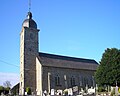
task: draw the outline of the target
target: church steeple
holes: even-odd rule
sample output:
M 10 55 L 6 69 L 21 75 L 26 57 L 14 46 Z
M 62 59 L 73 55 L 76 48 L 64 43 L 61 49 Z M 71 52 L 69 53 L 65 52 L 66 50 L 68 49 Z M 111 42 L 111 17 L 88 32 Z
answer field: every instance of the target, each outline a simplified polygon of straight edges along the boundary
M 32 18 L 32 13 L 29 11 L 27 15 L 27 18 L 23 21 L 22 26 L 22 30 L 20 34 L 20 94 L 23 95 L 24 95 L 25 90 L 27 87 L 31 88 L 31 91 L 35 93 L 36 93 L 36 70 L 35 72 L 36 68 L 36 58 L 39 54 L 39 42 L 38 38 L 39 40 L 38 35 L 39 29 L 37 29 L 37 25 L 35 21 Z
M 24 27 L 33 28 L 37 29 L 37 24 L 36 23 L 32 18 L 32 13 L 30 12 L 28 12 L 27 17 L 24 21 L 22 25 Z

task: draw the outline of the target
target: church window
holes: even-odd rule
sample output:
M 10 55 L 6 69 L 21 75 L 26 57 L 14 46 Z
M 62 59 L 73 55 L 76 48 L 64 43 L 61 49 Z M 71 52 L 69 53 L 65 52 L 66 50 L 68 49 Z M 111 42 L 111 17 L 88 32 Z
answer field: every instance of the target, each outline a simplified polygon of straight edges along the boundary
M 57 75 L 55 78 L 55 84 L 56 86 L 60 86 L 60 77 Z
M 82 86 L 85 86 L 85 79 L 82 75 Z
M 88 85 L 88 78 L 86 77 L 85 76 L 83 80 L 85 80 L 83 82 L 84 86 Z
M 84 76 L 84 86 L 86 86 L 86 78 Z
M 88 85 L 88 78 L 86 76 L 86 85 Z
M 92 76 L 92 86 L 95 86 L 95 83 L 94 76 Z
M 22 83 L 21 81 L 21 85 L 22 87 Z
M 71 84 L 71 86 L 75 86 L 75 78 L 72 76 L 70 80 Z
M 80 76 L 79 79 L 79 85 L 82 86 L 82 76 Z

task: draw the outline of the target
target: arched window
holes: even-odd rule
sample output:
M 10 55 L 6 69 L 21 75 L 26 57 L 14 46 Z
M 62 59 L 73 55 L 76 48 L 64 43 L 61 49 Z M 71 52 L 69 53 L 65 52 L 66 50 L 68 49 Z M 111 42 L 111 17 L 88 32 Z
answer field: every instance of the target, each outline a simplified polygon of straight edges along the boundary
M 85 76 L 84 79 L 84 86 L 88 86 L 88 77 Z
M 71 84 L 71 86 L 75 86 L 75 78 L 72 76 L 70 80 Z
M 83 84 L 82 80 L 82 76 L 80 76 L 79 79 L 79 86 L 82 86 L 83 85 L 82 82 Z
M 60 86 L 60 76 L 56 75 L 58 76 L 55 76 L 55 84 L 56 86 Z

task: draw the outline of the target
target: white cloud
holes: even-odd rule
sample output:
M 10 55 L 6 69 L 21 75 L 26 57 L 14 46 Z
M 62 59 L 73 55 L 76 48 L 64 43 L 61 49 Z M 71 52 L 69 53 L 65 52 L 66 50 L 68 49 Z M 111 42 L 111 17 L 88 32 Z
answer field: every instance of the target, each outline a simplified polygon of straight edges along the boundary
M 19 74 L 15 73 L 8 73 L 0 72 L 0 85 L 4 86 L 3 85 L 3 83 L 6 81 L 10 81 L 10 82 L 12 86 L 12 87 L 18 83 L 19 81 Z

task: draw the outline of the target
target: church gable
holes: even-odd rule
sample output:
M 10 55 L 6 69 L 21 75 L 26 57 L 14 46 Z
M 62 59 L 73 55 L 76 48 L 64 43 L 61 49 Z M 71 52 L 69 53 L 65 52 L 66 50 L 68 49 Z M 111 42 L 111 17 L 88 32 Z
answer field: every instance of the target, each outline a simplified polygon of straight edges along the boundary
M 53 67 L 66 68 L 78 69 L 89 70 L 96 70 L 96 69 L 98 66 L 98 64 L 95 60 L 87 59 L 78 58 L 65 56 L 56 55 L 44 53 L 41 53 L 40 51 L 39 55 L 40 61 L 43 66 L 47 66 L 51 67 L 49 66 Z

